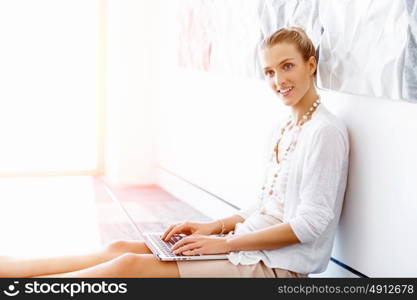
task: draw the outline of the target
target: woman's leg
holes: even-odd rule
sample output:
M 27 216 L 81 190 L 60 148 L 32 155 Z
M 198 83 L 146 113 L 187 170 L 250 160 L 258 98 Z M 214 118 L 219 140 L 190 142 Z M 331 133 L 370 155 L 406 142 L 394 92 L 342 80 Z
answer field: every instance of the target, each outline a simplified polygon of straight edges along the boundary
M 0 257 L 0 277 L 29 277 L 68 272 L 84 269 L 106 262 L 120 256 L 125 253 L 139 253 L 148 254 L 152 252 L 149 249 L 143 242 L 131 241 L 118 241 L 110 244 L 97 252 L 88 254 L 47 258 L 27 259 L 8 257 Z
M 83 278 L 90 277 L 96 277 L 100 278 L 105 277 L 179 277 L 179 272 L 177 264 L 175 261 L 161 261 L 151 254 L 139 254 L 127 253 L 116 258 L 98 265 L 89 268 L 68 273 L 56 274 L 50 277 L 62 277 L 66 278 L 71 277 L 79 277 Z

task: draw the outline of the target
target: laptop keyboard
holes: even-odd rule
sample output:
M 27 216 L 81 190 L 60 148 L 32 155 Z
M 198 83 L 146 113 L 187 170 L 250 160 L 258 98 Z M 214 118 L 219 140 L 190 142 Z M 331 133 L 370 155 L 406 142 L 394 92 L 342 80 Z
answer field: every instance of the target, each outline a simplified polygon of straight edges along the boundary
M 149 238 L 159 246 L 159 247 L 166 256 L 173 257 L 178 256 L 182 256 L 181 254 L 177 255 L 176 255 L 171 251 L 171 247 L 177 242 L 182 239 L 186 235 L 176 235 L 172 236 L 170 240 L 166 242 L 161 239 L 159 234 L 152 234 L 147 236 L 149 237 Z

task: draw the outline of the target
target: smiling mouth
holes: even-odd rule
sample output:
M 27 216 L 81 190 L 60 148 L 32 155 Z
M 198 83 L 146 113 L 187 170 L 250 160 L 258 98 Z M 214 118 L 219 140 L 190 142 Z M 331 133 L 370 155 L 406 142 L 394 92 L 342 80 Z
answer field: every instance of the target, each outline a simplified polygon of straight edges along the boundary
M 288 87 L 290 88 L 281 89 L 280 88 L 279 93 L 284 96 L 286 96 L 295 88 L 293 87 Z

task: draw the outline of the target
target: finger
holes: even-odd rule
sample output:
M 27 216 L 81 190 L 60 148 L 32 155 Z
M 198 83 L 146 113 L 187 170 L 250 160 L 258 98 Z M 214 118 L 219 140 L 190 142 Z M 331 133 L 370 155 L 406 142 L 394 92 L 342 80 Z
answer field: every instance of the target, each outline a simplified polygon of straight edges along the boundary
M 180 223 L 172 229 L 170 233 L 169 232 L 166 238 L 166 241 L 170 239 L 174 234 L 181 234 L 181 233 L 185 234 L 189 234 L 190 228 L 190 226 L 188 222 L 182 222 L 184 223 Z
M 184 253 L 186 251 L 190 251 L 195 249 L 199 247 L 198 246 L 196 243 L 189 243 L 191 244 L 183 245 L 185 246 L 179 248 L 172 252 L 175 254 L 177 254 Z
M 170 230 L 165 238 L 165 242 L 166 241 L 170 240 L 173 235 L 181 232 L 181 230 L 182 224 L 174 224 L 173 228 L 170 229 L 172 230 Z
M 196 248 L 192 250 L 188 250 L 181 253 L 184 255 L 191 256 L 195 255 L 199 255 L 201 250 L 199 249 L 201 248 Z
M 196 238 L 186 237 L 177 242 L 171 247 L 171 251 L 174 251 L 180 248 L 185 246 L 186 245 L 196 242 Z
M 171 224 L 165 231 L 161 237 L 161 238 L 163 241 L 171 230 L 176 224 Z
M 205 236 L 197 233 L 194 233 L 190 235 L 187 237 L 192 238 L 200 238 Z
M 164 235 L 163 240 L 167 240 L 171 238 L 175 231 L 175 228 L 179 225 L 177 224 L 172 224 L 166 231 Z
M 186 238 L 184 238 L 174 244 L 171 248 L 171 251 L 173 251 L 181 247 L 182 247 L 187 244 L 190 243 L 190 240 Z

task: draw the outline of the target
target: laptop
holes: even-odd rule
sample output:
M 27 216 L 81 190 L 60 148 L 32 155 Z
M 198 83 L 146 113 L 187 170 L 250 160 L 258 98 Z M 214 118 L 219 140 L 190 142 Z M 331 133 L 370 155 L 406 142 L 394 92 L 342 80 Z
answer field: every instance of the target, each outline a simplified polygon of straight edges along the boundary
M 166 261 L 194 260 L 212 260 L 227 259 L 227 254 L 205 255 L 198 255 L 190 256 L 180 255 L 176 255 L 170 250 L 173 245 L 182 238 L 186 236 L 181 234 L 173 236 L 169 242 L 164 242 L 160 237 L 164 234 L 160 232 L 144 232 L 134 221 L 129 213 L 109 188 L 105 187 L 112 200 L 116 202 L 120 207 L 124 211 L 132 225 L 138 230 L 143 237 L 145 243 L 148 247 L 159 260 Z
M 170 249 L 175 243 L 187 235 L 179 234 L 171 237 L 170 241 L 166 242 L 161 239 L 162 233 L 147 232 L 142 234 L 144 238 L 145 243 L 150 249 L 157 258 L 162 261 L 171 261 L 194 260 L 216 260 L 227 259 L 227 254 L 203 255 L 192 255 L 194 256 L 178 255 L 174 254 Z

